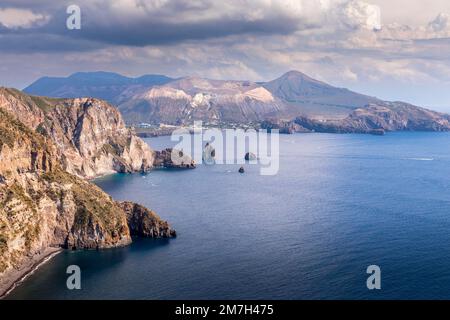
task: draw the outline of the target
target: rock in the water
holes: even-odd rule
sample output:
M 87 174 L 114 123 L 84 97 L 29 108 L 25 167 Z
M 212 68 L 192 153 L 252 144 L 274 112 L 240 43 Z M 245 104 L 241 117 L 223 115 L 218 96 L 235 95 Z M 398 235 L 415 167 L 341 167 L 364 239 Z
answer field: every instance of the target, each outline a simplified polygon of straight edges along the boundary
M 188 169 L 192 169 L 196 168 L 195 161 L 188 155 L 183 152 L 183 151 L 170 148 L 160 151 L 156 151 L 154 165 L 157 167 L 171 168 Z
M 311 132 L 311 131 L 292 121 L 285 121 L 274 119 L 270 119 L 272 120 L 266 120 L 262 122 L 261 123 L 261 128 L 266 130 L 270 133 L 272 133 L 275 129 L 279 131 L 280 134 L 285 134 L 304 133 Z
M 385 130 L 383 129 L 374 129 L 369 132 L 369 133 L 373 135 L 375 135 L 382 136 L 386 134 Z
M 257 158 L 255 154 L 251 152 L 247 152 L 245 155 L 245 160 L 248 161 L 252 161 L 257 160 Z
M 240 167 L 239 172 L 240 173 L 244 173 L 245 171 L 244 167 Z
M 203 151 L 203 155 L 202 158 L 204 163 L 207 164 L 214 164 L 215 162 L 215 148 L 211 145 L 208 143 L 207 142 Z
M 122 202 L 119 204 L 125 212 L 127 217 L 128 226 L 130 230 L 131 235 L 135 236 L 153 238 L 165 238 L 176 237 L 176 232 L 169 225 L 166 221 L 161 220 L 159 216 L 154 212 L 138 204 L 130 202 Z

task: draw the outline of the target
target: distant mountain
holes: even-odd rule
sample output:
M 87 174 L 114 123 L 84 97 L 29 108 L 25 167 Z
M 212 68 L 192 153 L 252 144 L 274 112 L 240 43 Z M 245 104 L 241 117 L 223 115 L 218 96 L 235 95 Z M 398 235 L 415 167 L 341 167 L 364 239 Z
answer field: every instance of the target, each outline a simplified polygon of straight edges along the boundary
M 343 119 L 339 120 L 318 121 L 304 117 L 299 117 L 284 126 L 299 126 L 295 129 L 303 132 L 308 131 L 336 133 L 368 133 L 381 135 L 388 131 L 450 131 L 450 115 L 440 113 L 401 102 L 383 102 L 376 104 L 370 104 L 362 108 L 355 109 L 350 115 Z
M 142 86 L 146 88 L 157 85 L 163 85 L 173 80 L 163 75 L 146 75 L 136 78 L 126 77 L 116 73 L 106 72 L 98 71 L 100 72 L 81 72 L 75 73 L 67 77 L 44 77 L 39 79 L 23 90 L 25 93 L 50 97 L 65 98 L 88 97 L 93 97 L 106 100 L 111 103 L 115 103 L 117 98 L 123 91 L 132 87 L 138 88 Z
M 211 123 L 239 123 L 260 122 L 268 116 L 277 117 L 284 115 L 286 111 L 283 102 L 277 99 L 265 88 L 252 82 L 246 81 L 229 81 L 213 80 L 191 77 L 187 77 L 168 83 L 163 86 L 156 86 L 146 90 L 135 91 L 118 106 L 127 121 L 131 123 L 143 122 L 154 123 L 181 124 L 190 123 L 196 120 L 200 120 Z
M 24 90 L 34 94 L 55 97 L 91 96 L 105 99 L 118 106 L 127 124 L 143 123 L 180 125 L 191 124 L 196 120 L 201 120 L 208 124 L 225 126 L 230 125 L 262 126 L 268 128 L 279 128 L 286 132 L 302 131 L 382 133 L 386 130 L 420 130 L 441 131 L 450 129 L 450 116 L 400 102 L 386 102 L 377 98 L 357 93 L 344 88 L 338 88 L 312 78 L 298 71 L 291 71 L 270 82 L 233 81 L 216 80 L 194 77 L 187 77 L 174 80 L 164 76 L 145 76 L 133 79 L 110 73 L 101 72 L 91 73 L 78 73 L 66 78 L 42 78 Z
M 325 118 L 325 119 L 346 117 L 351 112 L 355 109 L 373 103 L 380 103 L 379 99 L 353 92 L 344 88 L 337 88 L 323 82 L 314 79 L 298 71 L 290 71 L 279 78 L 263 84 L 263 87 L 269 91 L 276 97 L 280 99 L 285 103 L 296 109 L 303 115 L 318 118 Z

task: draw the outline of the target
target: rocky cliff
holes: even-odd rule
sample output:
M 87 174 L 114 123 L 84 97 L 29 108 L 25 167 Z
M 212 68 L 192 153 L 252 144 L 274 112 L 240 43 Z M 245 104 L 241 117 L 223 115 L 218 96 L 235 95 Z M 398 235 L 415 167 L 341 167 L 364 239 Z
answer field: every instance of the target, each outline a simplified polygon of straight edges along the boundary
M 57 248 L 80 249 L 92 249 L 118 247 L 131 243 L 133 235 L 149 237 L 173 237 L 175 233 L 168 224 L 151 211 L 139 205 L 118 203 L 96 186 L 80 177 L 90 177 L 100 173 L 123 169 L 112 165 L 123 162 L 130 170 L 141 169 L 145 158 L 151 166 L 153 153 L 150 149 L 144 147 L 142 142 L 123 127 L 123 123 L 115 111 L 94 99 L 57 100 L 29 97 L 8 89 L 1 89 L 0 96 L 0 296 L 30 268 L 47 254 Z M 94 144 L 105 142 L 116 149 L 106 151 Z M 95 167 L 100 163 L 111 165 L 108 170 Z M 73 159 L 80 159 L 80 164 L 69 163 Z M 98 162 L 90 157 L 103 158 L 102 162 Z M 108 155 L 112 155 L 111 161 L 107 161 Z
M 318 132 L 341 133 L 368 133 L 379 134 L 388 131 L 450 131 L 450 115 L 432 111 L 422 108 L 400 102 L 385 103 L 370 104 L 362 108 L 355 109 L 347 118 L 341 120 L 327 121 L 320 121 L 309 119 L 305 117 L 298 117 L 292 122 L 301 127 L 302 131 L 306 130 Z
M 60 159 L 63 169 L 71 173 L 84 178 L 91 178 L 116 172 L 123 172 L 146 171 L 152 168 L 154 159 L 154 152 L 126 126 L 118 110 L 102 100 L 88 98 L 66 99 L 54 99 L 30 96 L 13 89 L 0 88 L 0 107 L 8 111 L 31 129 L 49 137 L 55 143 L 57 155 Z
M 130 202 L 121 202 L 119 205 L 124 211 L 126 213 L 127 221 L 132 236 L 146 237 L 167 238 L 176 236 L 176 232 L 171 228 L 167 222 L 161 220 L 158 215 L 154 212 L 138 204 Z
M 196 167 L 195 161 L 191 157 L 180 150 L 169 148 L 167 148 L 161 151 L 157 151 L 155 155 L 155 161 L 154 163 L 155 167 L 162 167 L 172 169 L 195 169 Z

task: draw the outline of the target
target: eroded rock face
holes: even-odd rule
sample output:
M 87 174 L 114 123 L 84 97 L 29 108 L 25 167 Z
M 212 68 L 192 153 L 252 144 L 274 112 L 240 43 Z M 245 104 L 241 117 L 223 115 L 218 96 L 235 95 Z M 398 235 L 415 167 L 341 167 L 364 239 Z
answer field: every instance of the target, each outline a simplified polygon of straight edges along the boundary
M 263 120 L 266 115 L 281 112 L 283 105 L 276 100 L 271 93 L 259 84 L 247 81 L 226 81 L 212 80 L 193 77 L 188 77 L 173 81 L 164 85 L 140 90 L 131 94 L 124 100 L 119 103 L 119 108 L 128 122 L 134 124 L 141 122 L 175 124 L 173 125 L 188 124 L 195 120 L 201 120 L 207 122 L 233 122 L 246 123 Z
M 56 149 L 51 140 L 33 132 L 0 108 L 0 174 L 2 178 L 0 185 L 0 275 L 10 269 L 19 268 L 23 261 L 32 257 L 49 247 L 78 248 L 103 248 L 121 246 L 131 243 L 131 239 L 125 213 L 119 205 L 109 196 L 93 184 L 64 171 L 59 164 L 58 159 L 55 155 Z
M 82 108 L 91 110 L 82 114 L 76 125 L 63 121 L 54 120 L 56 124 L 48 123 L 34 127 L 38 122 L 31 113 L 26 117 L 22 113 L 15 115 L 6 110 L 15 109 L 1 99 L 0 110 L 0 296 L 16 280 L 23 274 L 23 269 L 31 266 L 51 248 L 86 249 L 110 248 L 127 245 L 132 242 L 127 211 L 99 188 L 81 177 L 90 175 L 84 166 L 91 165 L 94 173 L 105 172 L 95 167 L 97 163 L 88 159 L 96 149 L 94 145 L 106 137 L 97 131 L 99 123 L 112 120 L 106 114 L 104 119 L 96 118 L 91 105 L 75 106 L 75 109 Z M 143 223 L 140 234 L 150 237 L 170 237 L 176 235 L 168 224 L 150 211 L 141 206 L 135 205 L 133 216 L 138 217 L 133 222 L 132 230 L 139 230 L 139 223 Z M 137 170 L 140 165 L 145 167 L 152 158 L 144 161 L 145 152 L 153 153 L 148 149 L 143 149 L 141 145 L 142 141 L 124 131 L 123 135 L 118 135 L 110 141 L 116 142 L 124 136 L 130 139 L 123 147 L 123 151 L 107 153 L 115 158 L 122 154 L 123 159 L 116 160 L 131 170 Z M 81 160 L 81 166 L 71 166 L 62 160 L 70 161 L 69 151 Z M 110 125 L 109 130 L 121 130 L 120 117 L 117 122 Z M 72 122 L 75 118 L 63 114 L 62 119 Z M 15 97 L 10 98 L 18 105 L 24 101 Z M 43 122 L 49 122 L 51 118 L 47 113 Z M 90 132 L 95 137 L 84 137 Z M 31 102 L 25 102 L 36 108 Z M 44 132 L 50 129 L 56 132 Z M 60 114 L 52 112 L 52 116 Z
M 154 163 L 155 167 L 173 168 L 184 169 L 192 169 L 196 168 L 195 161 L 188 155 L 183 152 L 183 151 L 170 148 L 160 151 L 156 151 L 155 155 L 155 159 Z
M 102 100 L 89 98 L 73 99 L 53 99 L 41 97 L 31 97 L 13 89 L 0 88 L 0 107 L 9 112 L 31 129 L 35 130 L 52 139 L 56 147 L 56 154 L 60 159 L 63 169 L 82 178 L 92 178 L 117 172 L 126 172 L 146 171 L 152 168 L 154 159 L 154 153 L 147 144 L 135 135 L 133 131 L 127 128 L 118 110 Z
M 166 221 L 162 221 L 156 213 L 138 204 L 130 202 L 122 202 L 118 205 L 125 211 L 127 218 L 128 225 L 132 236 L 156 238 L 168 238 L 176 236 L 176 232 L 169 225 Z

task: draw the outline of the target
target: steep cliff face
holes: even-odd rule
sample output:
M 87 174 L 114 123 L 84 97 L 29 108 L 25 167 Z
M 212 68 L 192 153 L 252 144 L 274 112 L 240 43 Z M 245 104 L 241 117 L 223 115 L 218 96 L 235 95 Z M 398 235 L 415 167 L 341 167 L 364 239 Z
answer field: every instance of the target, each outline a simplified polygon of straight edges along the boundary
M 138 170 L 146 158 L 154 155 L 150 149 L 144 149 L 143 143 L 128 131 L 122 131 L 123 136 L 119 135 L 123 123 L 113 110 L 107 110 L 111 115 L 95 109 L 97 101 L 79 100 L 67 105 L 60 101 L 55 102 L 54 111 L 36 109 L 36 103 L 14 93 L 9 95 L 1 94 L 0 107 L 0 296 L 20 277 L 49 251 L 55 248 L 82 249 L 107 248 L 122 246 L 132 243 L 131 234 L 147 237 L 173 237 L 175 233 L 168 224 L 148 209 L 131 203 L 124 204 L 118 203 L 96 186 L 81 178 L 106 171 L 94 167 L 99 163 L 89 159 L 93 155 L 104 159 L 109 155 L 122 158 L 117 161 L 131 170 Z M 100 149 L 93 146 L 104 139 L 115 146 L 119 150 L 101 151 L 102 155 L 94 154 Z M 81 164 L 71 166 L 72 156 L 80 157 Z M 99 130 L 104 123 L 106 129 L 113 137 L 109 138 Z M 90 172 L 86 169 L 87 163 L 93 166 Z M 66 116 L 71 112 L 76 112 L 76 116 Z M 121 145 L 119 139 L 126 139 Z M 15 107 L 24 112 L 16 112 Z M 101 116 L 96 116 L 94 112 L 99 112 Z M 118 120 L 108 124 L 111 119 Z M 108 164 L 114 163 L 101 160 Z M 69 110 L 72 105 L 75 110 Z M 13 110 L 13 114 L 6 110 Z
M 22 264 L 50 247 L 77 248 L 102 248 L 126 245 L 131 242 L 130 234 L 125 213 L 118 204 L 96 186 L 64 171 L 59 164 L 56 154 L 56 149 L 50 139 L 33 132 L 26 126 L 1 109 L 0 110 L 0 278 L 5 272 L 19 270 Z
M 169 225 L 166 221 L 162 221 L 158 215 L 154 212 L 138 204 L 130 202 L 122 202 L 118 205 L 125 211 L 129 228 L 132 236 L 146 237 L 167 238 L 176 236 L 176 232 Z
M 146 171 L 152 168 L 155 153 L 139 138 L 129 129 L 125 125 L 120 113 L 113 107 L 103 101 L 89 98 L 75 99 L 54 99 L 28 96 L 16 90 L 0 88 L 0 107 L 12 113 L 15 117 L 30 128 L 50 137 L 54 141 L 56 148 L 56 152 L 64 169 L 71 173 L 84 178 L 91 178 L 116 172 L 125 172 Z

